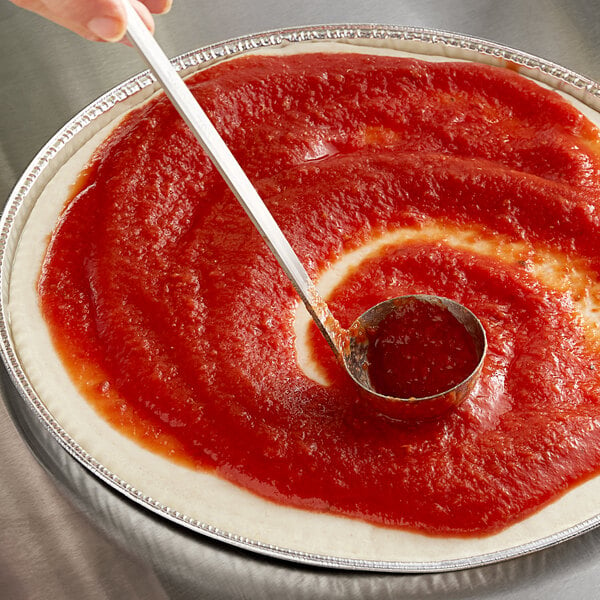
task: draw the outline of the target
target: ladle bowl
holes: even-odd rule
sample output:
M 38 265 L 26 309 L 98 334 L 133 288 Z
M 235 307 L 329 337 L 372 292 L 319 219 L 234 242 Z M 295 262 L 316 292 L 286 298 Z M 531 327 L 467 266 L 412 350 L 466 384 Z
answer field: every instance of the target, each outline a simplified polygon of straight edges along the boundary
M 483 366 L 487 345 L 485 329 L 476 315 L 464 306 L 450 299 L 438 296 L 421 294 L 401 296 L 381 302 L 364 312 L 352 325 L 348 331 L 348 340 L 341 357 L 348 373 L 374 407 L 381 413 L 390 418 L 402 420 L 424 420 L 436 418 L 463 402 L 472 391 Z M 382 394 L 376 390 L 371 378 L 369 350 L 377 336 L 377 332 L 381 324 L 390 314 L 419 303 L 428 304 L 442 311 L 446 311 L 463 326 L 473 343 L 476 358 L 473 370 L 463 379 L 450 387 L 422 397 L 414 396 L 403 398 Z M 449 338 L 448 343 L 453 343 Z

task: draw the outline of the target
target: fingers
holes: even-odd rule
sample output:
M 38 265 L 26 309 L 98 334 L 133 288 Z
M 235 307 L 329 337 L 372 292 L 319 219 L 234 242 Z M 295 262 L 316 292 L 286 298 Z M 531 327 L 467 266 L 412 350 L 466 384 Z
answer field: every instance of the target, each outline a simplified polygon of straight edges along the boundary
M 126 20 L 125 11 L 120 0 L 10 0 L 15 4 L 32 11 L 58 24 L 63 26 L 88 39 L 98 41 L 109 41 L 113 42 L 122 40 L 126 31 Z M 135 8 L 150 31 L 154 32 L 154 23 L 151 13 L 164 13 L 170 9 L 172 0 L 129 0 Z

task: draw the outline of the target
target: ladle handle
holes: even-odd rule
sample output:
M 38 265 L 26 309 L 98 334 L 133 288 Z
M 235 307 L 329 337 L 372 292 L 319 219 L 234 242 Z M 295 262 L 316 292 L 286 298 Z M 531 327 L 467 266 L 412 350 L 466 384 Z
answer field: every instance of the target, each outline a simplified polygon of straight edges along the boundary
M 266 242 L 291 282 L 332 349 L 339 357 L 342 353 L 343 331 L 325 303 L 316 290 L 314 285 L 279 227 L 250 181 L 209 119 L 170 62 L 133 7 L 128 0 L 123 1 L 127 16 L 127 29 L 129 39 L 145 59 L 166 93 L 195 136 Z

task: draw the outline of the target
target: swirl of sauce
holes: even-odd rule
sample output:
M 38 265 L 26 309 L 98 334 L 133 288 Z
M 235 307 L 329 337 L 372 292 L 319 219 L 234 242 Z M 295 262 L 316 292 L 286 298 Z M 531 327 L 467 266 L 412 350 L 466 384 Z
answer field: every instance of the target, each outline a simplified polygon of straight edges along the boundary
M 489 351 L 477 390 L 459 409 L 433 423 L 405 424 L 389 421 L 371 411 L 335 363 L 315 329 L 310 329 L 307 341 L 326 383 L 315 381 L 300 368 L 295 343 L 296 296 L 264 244 L 170 104 L 162 96 L 130 114 L 96 153 L 80 192 L 69 201 L 50 242 L 38 284 L 41 307 L 59 353 L 82 392 L 111 424 L 152 450 L 194 468 L 206 469 L 275 502 L 433 534 L 475 536 L 496 532 L 534 512 L 574 485 L 600 472 L 600 361 L 594 323 L 578 302 L 600 280 L 600 133 L 587 119 L 557 95 L 507 70 L 467 63 L 440 63 L 367 55 L 306 54 L 286 57 L 252 56 L 225 62 L 190 78 L 189 85 L 256 186 L 312 277 L 318 277 L 342 256 L 376 240 L 396 236 L 347 272 L 328 298 L 334 313 L 346 327 L 368 307 L 389 297 L 418 293 L 442 295 L 460 302 L 477 314 L 487 330 Z M 581 284 L 576 290 L 556 284 L 547 267 L 548 259 L 564 271 L 576 269 Z

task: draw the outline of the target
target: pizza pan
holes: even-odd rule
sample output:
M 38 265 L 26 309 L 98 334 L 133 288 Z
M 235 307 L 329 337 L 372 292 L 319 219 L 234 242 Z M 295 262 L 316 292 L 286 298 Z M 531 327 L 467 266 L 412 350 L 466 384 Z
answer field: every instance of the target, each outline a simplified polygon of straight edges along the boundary
M 416 573 L 447 571 L 484 565 L 524 555 L 559 543 L 592 529 L 600 523 L 600 510 L 562 529 L 490 550 L 484 544 L 481 550 L 465 556 L 414 561 L 372 558 L 308 551 L 301 546 L 262 540 L 260 535 L 250 537 L 234 529 L 229 530 L 202 518 L 203 506 L 198 507 L 198 514 L 190 515 L 175 503 L 166 504 L 142 487 L 106 466 L 101 457 L 89 452 L 77 434 L 66 429 L 37 393 L 28 372 L 23 367 L 13 333 L 8 306 L 14 255 L 25 223 L 43 191 L 72 156 L 102 130 L 130 109 L 150 97 L 159 88 L 149 72 L 142 72 L 109 91 L 70 120 L 42 149 L 23 174 L 9 198 L 0 223 L 0 344 L 2 356 L 11 379 L 23 402 L 37 419 L 38 426 L 48 431 L 53 444 L 58 444 L 99 479 L 142 507 L 189 530 L 259 554 L 304 564 L 340 569 Z M 479 62 L 518 70 L 522 74 L 569 96 L 591 113 L 600 109 L 600 86 L 591 80 L 550 62 L 492 42 L 438 30 L 380 25 L 327 25 L 271 31 L 238 38 L 192 51 L 172 59 L 175 66 L 184 76 L 217 62 L 253 52 L 293 48 L 304 49 L 315 43 L 326 43 L 398 50 L 404 52 Z M 267 509 L 264 517 L 267 522 L 271 518 Z

